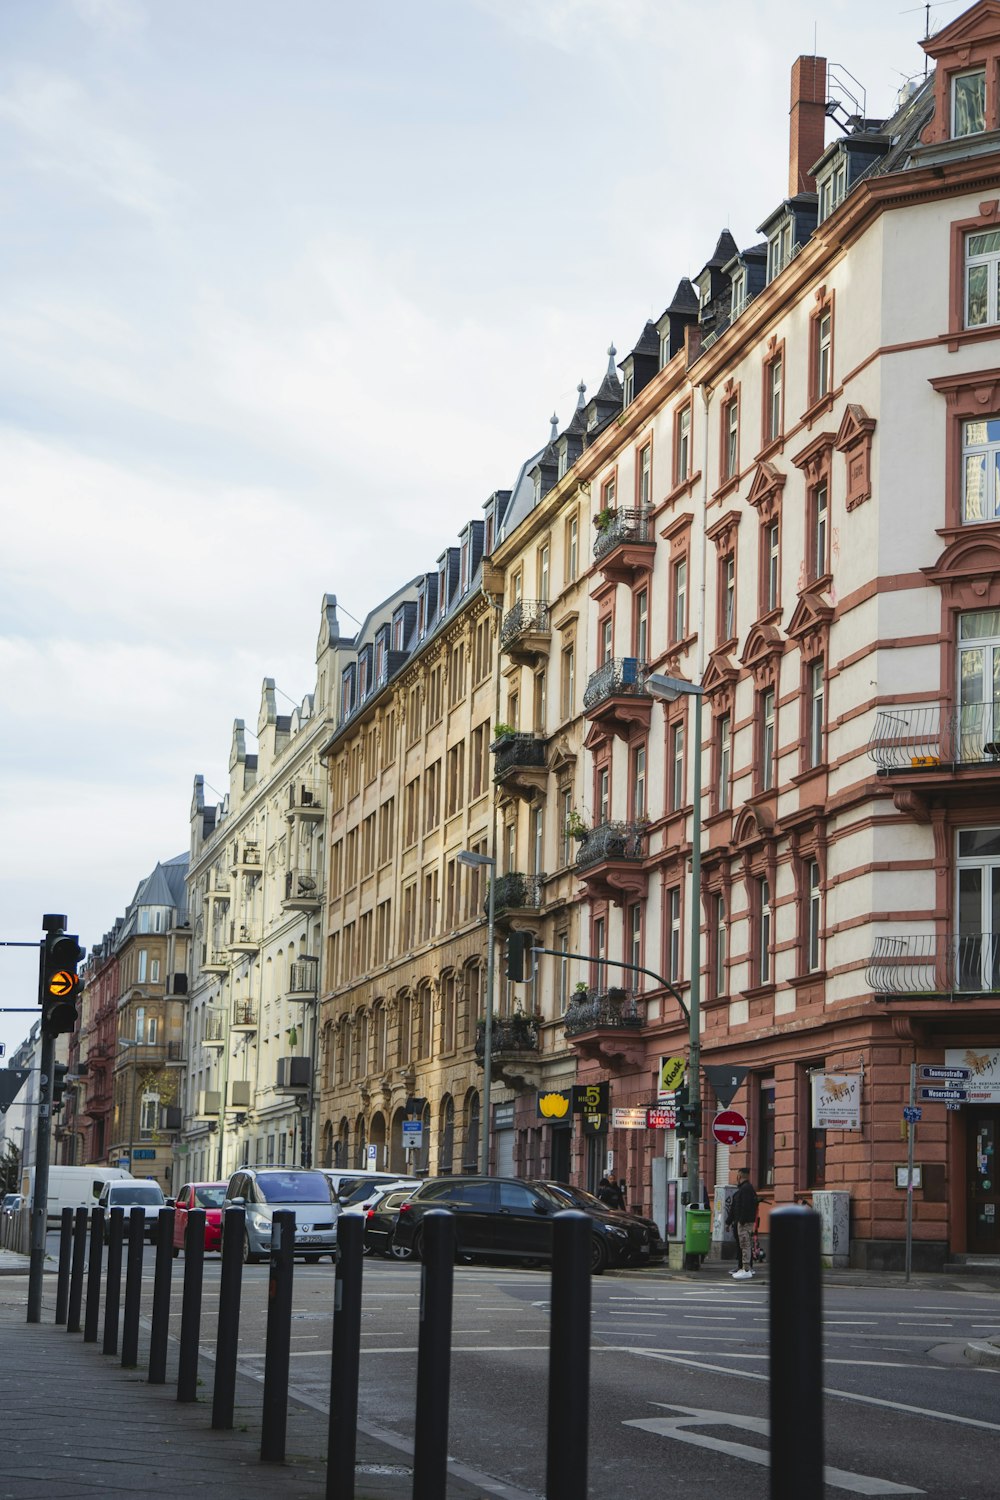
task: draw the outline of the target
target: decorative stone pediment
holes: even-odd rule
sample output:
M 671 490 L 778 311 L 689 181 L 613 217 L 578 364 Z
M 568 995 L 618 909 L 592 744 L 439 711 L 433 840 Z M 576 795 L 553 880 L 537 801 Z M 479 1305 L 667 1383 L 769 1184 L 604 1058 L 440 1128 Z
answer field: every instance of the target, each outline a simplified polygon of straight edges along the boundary
M 706 531 L 706 536 L 713 541 L 720 556 L 725 556 L 735 548 L 736 534 L 741 518 L 740 513 L 732 509 L 726 513 Z
M 752 673 L 759 686 L 771 679 L 776 669 L 777 661 L 783 653 L 785 643 L 775 625 L 770 622 L 759 622 L 751 628 L 740 659 L 743 667 Z
M 577 758 L 576 753 L 571 747 L 565 734 L 554 736 L 549 746 L 546 757 L 549 771 L 556 773 L 575 767 Z
M 940 587 L 946 603 L 951 607 L 968 610 L 1000 607 L 1000 528 L 989 523 L 978 526 L 939 531 L 940 536 L 951 539 L 935 565 L 922 570 L 929 580 Z
M 830 453 L 836 442 L 836 434 L 825 431 L 816 435 L 805 448 L 792 458 L 793 464 L 803 472 L 809 485 L 816 485 L 823 479 L 829 464 Z
M 787 476 L 766 459 L 758 463 L 747 498 L 749 504 L 758 510 L 763 522 L 770 522 L 779 504 Z
M 773 833 L 774 825 L 773 802 L 769 800 L 758 803 L 749 803 L 744 805 L 734 823 L 732 839 L 734 846 L 756 844 Z
M 871 497 L 871 457 L 872 437 L 876 424 L 875 419 L 868 416 L 863 407 L 857 404 L 848 404 L 835 440 L 835 447 L 845 455 L 847 470 L 846 509 L 850 512 Z
M 935 114 L 923 134 L 923 141 L 929 143 L 947 139 L 951 128 L 950 82 L 954 73 L 979 66 L 987 68 L 986 117 L 986 131 L 997 130 L 997 109 L 992 82 L 995 75 L 996 59 L 1000 49 L 1000 4 L 995 0 L 980 0 L 979 4 L 973 6 L 933 36 L 922 41 L 921 46 L 937 64 L 935 72 Z
M 809 654 L 808 647 L 814 650 L 821 649 L 835 611 L 827 596 L 818 590 L 806 589 L 799 595 L 799 601 L 785 630 L 786 637 L 798 642 L 801 648 Z
M 720 650 L 711 653 L 703 678 L 702 686 L 706 695 L 718 694 L 730 690 L 738 680 L 739 672 L 725 652 Z

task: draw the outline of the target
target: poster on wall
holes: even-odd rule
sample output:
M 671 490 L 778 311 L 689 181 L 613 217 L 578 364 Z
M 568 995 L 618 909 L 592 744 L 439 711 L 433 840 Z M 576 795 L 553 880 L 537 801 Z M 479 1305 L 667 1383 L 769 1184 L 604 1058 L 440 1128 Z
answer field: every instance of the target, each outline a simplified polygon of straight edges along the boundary
M 860 1114 L 862 1075 L 816 1071 L 811 1076 L 812 1111 L 810 1124 L 815 1129 L 861 1130 Z
M 945 1065 L 949 1067 L 966 1068 L 971 1072 L 969 1078 L 956 1086 L 965 1091 L 965 1102 L 982 1103 L 1000 1103 L 1000 1049 L 982 1047 L 953 1048 L 945 1050 Z

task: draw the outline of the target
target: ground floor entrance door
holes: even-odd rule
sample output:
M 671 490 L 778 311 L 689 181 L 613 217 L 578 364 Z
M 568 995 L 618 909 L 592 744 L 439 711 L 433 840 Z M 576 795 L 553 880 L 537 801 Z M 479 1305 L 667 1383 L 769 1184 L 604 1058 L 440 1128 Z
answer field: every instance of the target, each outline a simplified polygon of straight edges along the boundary
M 1000 1107 L 967 1105 L 964 1109 L 967 1127 L 967 1174 L 968 1251 L 973 1254 L 1000 1255 L 1000 1162 L 997 1155 L 997 1143 L 1000 1136 Z

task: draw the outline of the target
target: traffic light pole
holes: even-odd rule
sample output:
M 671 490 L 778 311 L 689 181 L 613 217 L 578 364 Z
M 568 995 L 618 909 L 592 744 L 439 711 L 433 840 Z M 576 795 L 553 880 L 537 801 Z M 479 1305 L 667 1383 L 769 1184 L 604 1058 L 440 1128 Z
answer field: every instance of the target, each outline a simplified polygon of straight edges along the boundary
M 43 1027 L 41 1034 L 40 1059 L 40 1092 L 35 1147 L 33 1191 L 30 1221 L 31 1232 L 27 1310 L 27 1323 L 41 1322 L 42 1289 L 45 1255 L 45 1243 L 50 1155 L 55 1040 Z M 46 935 L 40 946 L 39 975 L 39 1008 L 43 1008 L 49 946 L 54 934 L 64 930 L 66 919 L 63 915 L 46 914 L 41 922 Z

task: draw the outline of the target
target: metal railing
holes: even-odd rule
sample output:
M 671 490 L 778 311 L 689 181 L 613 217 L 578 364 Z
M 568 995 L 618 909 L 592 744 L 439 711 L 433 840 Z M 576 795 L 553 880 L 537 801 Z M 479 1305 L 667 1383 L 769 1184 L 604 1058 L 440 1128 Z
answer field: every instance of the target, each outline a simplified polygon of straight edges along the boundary
M 319 901 L 322 895 L 319 877 L 315 871 L 305 870 L 290 870 L 286 873 L 285 884 L 285 901 Z
M 613 988 L 606 991 L 589 990 L 578 998 L 571 999 L 564 1017 L 564 1028 L 568 1037 L 598 1029 L 639 1029 L 643 1024 L 642 1010 L 632 992 Z
M 516 768 L 545 768 L 545 755 L 547 740 L 543 737 L 527 733 L 515 733 L 496 741 L 492 752 L 494 756 L 494 779 L 499 780 L 510 770 Z
M 646 825 L 628 822 L 606 822 L 588 832 L 578 851 L 575 862 L 576 869 L 582 869 L 611 860 L 641 860 L 645 853 Z
M 499 649 L 503 651 L 527 633 L 548 634 L 550 630 L 549 606 L 547 601 L 530 601 L 522 600 L 513 606 L 504 616 L 499 635 Z
M 542 889 L 545 877 L 541 875 L 531 875 L 513 872 L 497 877 L 495 895 L 495 914 L 498 915 L 505 911 L 523 909 L 540 909 L 542 902 Z M 487 899 L 484 905 L 484 911 L 488 909 L 489 884 L 487 886 Z
M 307 958 L 298 960 L 290 964 L 289 971 L 288 994 L 315 996 L 318 991 L 318 960 L 314 958 Z
M 224 1041 L 226 1029 L 224 1016 L 220 1014 L 209 1014 L 205 1020 L 202 1041 L 207 1043 Z
M 256 923 L 231 923 L 229 941 L 230 947 L 251 947 L 260 946 L 261 940 L 260 930 Z
M 901 937 L 884 936 L 875 939 L 871 958 L 866 971 L 866 979 L 873 993 L 885 995 L 1000 994 L 1000 934 L 977 933 L 969 935 L 911 934 Z
M 651 512 L 649 506 L 637 509 L 619 509 L 612 512 L 607 522 L 599 531 L 593 547 L 594 559 L 599 559 L 622 543 L 648 543 L 656 541 L 650 520 Z
M 232 1014 L 232 1027 L 257 1027 L 257 1005 L 255 1001 L 238 1001 L 233 1003 Z
M 539 1040 L 537 1024 L 533 1018 L 523 1015 L 494 1019 L 491 1028 L 491 1056 L 497 1057 L 516 1052 L 539 1052 Z M 485 1021 L 478 1021 L 475 1044 L 475 1057 L 481 1062 L 485 1055 Z
M 647 664 L 634 657 L 609 659 L 590 676 L 584 695 L 583 704 L 585 711 L 592 710 L 610 698 L 618 696 L 647 696 L 646 685 Z
M 932 768 L 938 765 L 1000 764 L 1000 703 L 991 702 L 952 706 L 930 705 L 879 711 L 868 747 L 868 755 L 880 768 L 888 770 Z

